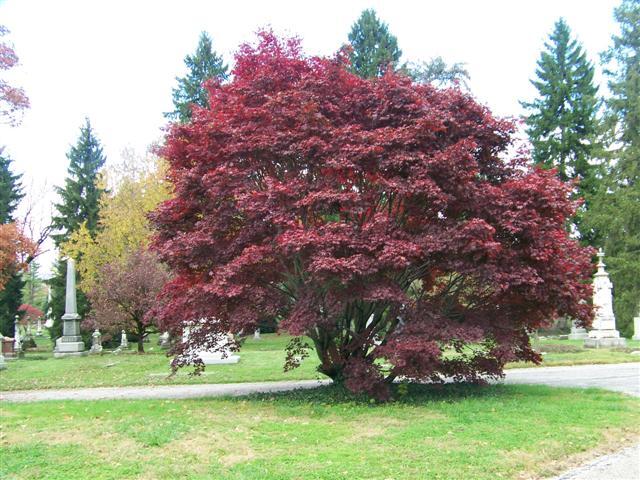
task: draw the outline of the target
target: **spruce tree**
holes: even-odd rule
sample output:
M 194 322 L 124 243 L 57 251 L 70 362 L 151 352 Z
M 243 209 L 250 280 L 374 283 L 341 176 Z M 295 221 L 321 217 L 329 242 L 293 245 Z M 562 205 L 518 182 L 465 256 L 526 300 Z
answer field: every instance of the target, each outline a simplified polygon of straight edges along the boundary
M 24 197 L 20 181 L 21 176 L 12 172 L 11 167 L 12 160 L 0 150 L 0 223 L 4 224 L 13 222 L 15 219 L 13 215 L 19 202 Z M 14 318 L 22 301 L 21 291 L 23 287 L 23 282 L 21 276 L 15 273 L 0 292 L 0 334 L 13 338 L 14 332 Z
M 58 232 L 52 236 L 57 247 L 61 247 L 68 239 L 71 233 L 75 232 L 84 222 L 90 233 L 94 233 L 98 230 L 99 208 L 99 200 L 104 191 L 98 184 L 99 173 L 105 162 L 105 158 L 100 143 L 91 126 L 90 122 L 87 118 L 85 124 L 82 128 L 76 145 L 72 146 L 67 156 L 70 162 L 64 187 L 56 189 L 61 199 L 60 203 L 54 205 L 59 213 L 52 218 L 52 225 Z M 60 319 L 64 312 L 66 267 L 66 262 L 59 260 L 55 264 L 53 278 L 49 281 L 52 291 L 51 307 L 54 326 L 49 330 L 53 341 L 60 336 L 62 327 Z M 83 318 L 88 311 L 88 303 L 83 292 L 78 290 L 77 294 L 78 312 Z
M 21 187 L 20 181 L 21 175 L 14 174 L 11 170 L 11 164 L 12 160 L 0 149 L 0 223 L 4 224 L 14 221 L 13 214 L 19 202 L 24 196 Z
M 597 167 L 594 163 L 594 158 L 598 148 L 598 123 L 596 116 L 598 109 L 597 87 L 593 84 L 594 68 L 579 43 L 571 37 L 571 32 L 564 19 L 556 21 L 553 31 L 537 63 L 536 78 L 531 81 L 539 95 L 531 102 L 521 102 L 528 111 L 526 119 L 527 132 L 533 147 L 533 158 L 535 163 L 545 168 L 557 168 L 560 179 L 565 180 L 579 179 L 578 196 L 588 199 L 597 187 Z
M 68 239 L 69 235 L 86 222 L 87 229 L 91 232 L 96 232 L 98 225 L 99 199 L 104 190 L 98 186 L 98 175 L 105 162 L 105 158 L 99 141 L 92 129 L 89 119 L 86 119 L 85 124 L 81 129 L 77 144 L 71 148 L 67 156 L 70 162 L 64 187 L 57 187 L 57 191 L 62 201 L 54 206 L 59 213 L 52 218 L 52 227 L 59 232 L 51 236 L 58 247 Z
M 373 9 L 368 9 L 363 11 L 360 17 L 353 25 L 348 37 L 350 43 L 353 49 L 351 53 L 351 70 L 360 77 L 367 78 L 382 76 L 389 66 L 394 69 L 397 65 L 402 53 L 397 44 L 397 38 L 389 32 L 388 25 L 378 19 Z
M 602 56 L 611 96 L 606 99 L 605 123 L 608 128 L 608 151 L 611 159 L 606 177 L 594 198 L 584 223 L 590 228 L 599 246 L 603 246 L 607 255 L 605 259 L 614 285 L 614 308 L 618 327 L 625 336 L 632 335 L 632 318 L 640 313 L 640 0 L 624 0 L 614 12 L 614 16 L 620 26 L 620 35 L 613 36 L 613 45 Z
M 224 63 L 222 57 L 215 53 L 212 46 L 212 40 L 206 32 L 202 32 L 194 55 L 187 55 L 184 60 L 189 71 L 185 77 L 177 78 L 178 86 L 173 89 L 173 100 L 175 111 L 164 114 L 168 118 L 177 120 L 181 123 L 185 123 L 191 120 L 193 105 L 208 107 L 208 93 L 203 84 L 209 79 L 226 80 L 228 76 L 228 68 Z

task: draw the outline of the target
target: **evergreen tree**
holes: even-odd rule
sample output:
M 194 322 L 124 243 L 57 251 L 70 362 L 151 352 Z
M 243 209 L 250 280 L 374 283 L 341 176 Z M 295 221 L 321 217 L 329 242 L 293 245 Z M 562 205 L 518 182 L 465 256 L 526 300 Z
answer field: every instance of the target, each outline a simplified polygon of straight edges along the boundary
M 99 141 L 93 131 L 88 118 L 81 130 L 77 144 L 73 146 L 67 156 L 70 162 L 64 188 L 57 189 L 62 201 L 56 207 L 58 214 L 52 218 L 52 225 L 59 233 L 52 235 L 56 246 L 60 247 L 68 240 L 69 236 L 84 224 L 91 235 L 96 233 L 98 226 L 99 200 L 104 191 L 98 184 L 99 173 L 105 162 L 105 158 Z M 62 327 L 61 317 L 64 313 L 65 300 L 66 262 L 59 259 L 54 267 L 54 275 L 50 282 L 52 296 L 50 305 L 54 324 L 50 331 L 51 337 L 53 341 L 61 335 Z M 77 290 L 78 313 L 84 318 L 90 307 L 83 291 Z
M 23 273 L 22 277 L 24 282 L 24 286 L 22 292 L 23 303 L 33 306 L 44 312 L 45 312 L 47 297 L 47 290 L 43 280 L 40 275 L 40 265 L 34 260 L 29 265 L 27 272 Z
M 0 148 L 0 223 L 5 224 L 15 221 L 13 214 L 20 200 L 24 197 L 20 182 L 21 175 L 14 174 L 11 170 L 11 159 L 3 153 Z M 12 277 L 7 283 L 5 287 L 0 293 L 0 334 L 13 338 L 14 332 L 14 318 L 22 301 L 21 291 L 23 286 L 23 282 L 20 275 L 16 273 Z
M 57 187 L 57 192 L 61 198 L 61 202 L 55 206 L 59 214 L 52 218 L 52 225 L 59 233 L 52 235 L 55 242 L 58 247 L 67 240 L 71 232 L 76 231 L 84 222 L 90 232 L 96 232 L 98 225 L 99 200 L 104 190 L 97 185 L 99 172 L 106 161 L 99 141 L 93 131 L 88 118 L 85 124 L 82 128 L 77 144 L 73 146 L 67 156 L 70 162 L 64 188 Z
M 397 44 L 397 38 L 389 33 L 388 25 L 378 19 L 373 9 L 368 9 L 363 11 L 360 17 L 353 25 L 348 37 L 350 43 L 353 49 L 351 53 L 351 70 L 360 77 L 367 78 L 382 76 L 389 66 L 396 67 L 402 53 Z
M 538 91 L 538 97 L 530 103 L 522 102 L 523 106 L 530 112 L 526 118 L 527 132 L 533 147 L 533 160 L 545 168 L 557 168 L 559 177 L 565 181 L 573 179 L 579 179 L 578 196 L 588 198 L 597 188 L 598 167 L 593 163 L 597 149 L 598 123 L 596 117 L 598 108 L 597 87 L 593 84 L 594 67 L 587 59 L 585 52 L 576 40 L 571 38 L 570 29 L 564 20 L 560 19 L 555 23 L 555 27 L 537 63 L 536 79 L 530 81 Z
M 228 68 L 224 63 L 222 58 L 213 51 L 211 37 L 205 32 L 201 32 L 195 55 L 187 55 L 184 60 L 189 71 L 185 77 L 177 78 L 178 86 L 173 89 L 173 100 L 175 111 L 164 114 L 167 118 L 174 119 L 182 123 L 188 122 L 192 115 L 192 105 L 203 107 L 208 107 L 208 93 L 203 83 L 210 79 L 216 79 L 222 81 L 226 80 L 228 76 Z
M 594 199 L 584 222 L 592 231 L 598 245 L 603 246 L 607 255 L 605 259 L 614 285 L 614 306 L 618 327 L 625 336 L 632 335 L 632 318 L 640 313 L 640 0 L 624 0 L 614 12 L 614 16 L 620 26 L 620 35 L 612 37 L 613 45 L 601 56 L 605 66 L 605 73 L 609 79 L 608 85 L 611 95 L 606 101 L 605 121 L 609 131 L 609 153 L 611 157 L 608 173 Z
M 2 149 L 0 149 L 0 223 L 5 224 L 13 221 L 13 214 L 19 202 L 24 196 L 21 188 L 20 181 L 21 175 L 14 174 L 11 170 L 11 159 L 3 153 Z

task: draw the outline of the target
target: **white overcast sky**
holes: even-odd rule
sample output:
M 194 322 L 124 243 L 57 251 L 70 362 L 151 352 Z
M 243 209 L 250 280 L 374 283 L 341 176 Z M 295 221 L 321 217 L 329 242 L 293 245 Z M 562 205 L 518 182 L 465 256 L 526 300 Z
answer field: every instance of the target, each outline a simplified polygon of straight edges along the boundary
M 544 43 L 558 18 L 563 16 L 599 71 L 598 54 L 609 46 L 611 35 L 617 32 L 612 14 L 619 1 L 605 0 L 484 0 L 362 1 L 358 0 L 288 1 L 128 1 L 0 0 L 0 22 L 12 31 L 8 37 L 21 61 L 5 78 L 24 88 L 32 103 L 19 128 L 0 127 L 0 143 L 14 160 L 14 169 L 23 175 L 23 184 L 38 203 L 39 216 L 46 222 L 54 199 L 53 186 L 63 184 L 68 164 L 66 153 L 76 141 L 85 116 L 90 118 L 110 162 L 117 161 L 123 149 L 131 146 L 140 153 L 162 136 L 163 112 L 172 110 L 171 93 L 176 77 L 185 75 L 184 56 L 194 52 L 200 31 L 210 33 L 215 50 L 231 63 L 239 43 L 255 40 L 255 30 L 269 26 L 279 33 L 300 35 L 307 54 L 330 55 L 346 42 L 351 26 L 364 8 L 373 8 L 397 38 L 405 61 L 418 61 L 441 55 L 449 62 L 465 62 L 471 77 L 470 88 L 475 97 L 502 117 L 522 114 L 518 101 L 532 98 L 535 92 L 529 83 Z M 51 251 L 40 259 L 46 270 L 54 257 Z

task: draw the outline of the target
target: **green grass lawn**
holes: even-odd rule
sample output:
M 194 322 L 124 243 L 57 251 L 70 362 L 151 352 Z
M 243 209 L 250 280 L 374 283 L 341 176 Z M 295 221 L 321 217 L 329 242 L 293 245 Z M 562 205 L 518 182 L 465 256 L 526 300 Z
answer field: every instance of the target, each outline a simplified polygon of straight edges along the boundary
M 543 353 L 543 364 L 540 366 L 550 366 L 573 365 L 638 362 L 640 362 L 640 355 L 632 355 L 631 352 L 635 350 L 640 350 L 640 341 L 627 340 L 627 347 L 613 349 L 607 348 L 603 349 L 583 348 L 583 340 L 568 340 L 544 339 L 539 341 L 532 341 L 532 344 L 536 350 Z M 536 366 L 530 363 L 518 362 L 510 365 L 511 368 L 534 367 Z
M 188 375 L 193 369 L 186 368 L 179 371 L 177 375 L 170 377 L 169 359 L 156 344 L 155 338 L 145 345 L 146 354 L 142 355 L 135 353 L 135 348 L 130 352 L 117 354 L 109 353 L 82 357 L 54 358 L 50 352 L 27 352 L 23 359 L 8 362 L 8 368 L 0 372 L 0 391 L 29 389 L 91 387 L 145 385 L 160 385 L 206 383 L 227 383 L 307 379 L 320 377 L 315 371 L 316 361 L 310 357 L 297 369 L 290 372 L 282 372 L 285 358 L 285 347 L 289 340 L 289 336 L 272 334 L 262 336 L 261 340 L 247 339 L 240 353 L 240 362 L 236 364 L 207 366 L 206 371 L 200 376 Z
M 556 389 L 539 386 L 446 386 L 438 388 L 410 384 L 407 393 L 394 403 L 378 404 L 349 397 L 333 386 L 316 390 L 230 399 L 143 401 L 45 402 L 1 405 L 0 478 L 17 479 L 214 479 L 417 479 L 521 479 L 542 478 L 580 463 L 599 453 L 624 446 L 640 435 L 640 400 L 601 390 Z
M 175 376 L 169 378 L 169 360 L 156 344 L 157 336 L 144 346 L 148 352 L 144 355 L 137 355 L 134 350 L 129 353 L 94 355 L 83 357 L 56 359 L 52 357 L 50 340 L 41 336 L 37 340 L 39 348 L 35 351 L 28 351 L 23 359 L 8 362 L 8 369 L 0 372 L 0 391 L 33 389 L 87 387 L 184 384 L 195 383 L 226 383 L 307 379 L 322 378 L 315 370 L 318 361 L 313 351 L 300 367 L 290 372 L 283 372 L 285 354 L 284 349 L 290 338 L 288 335 L 265 334 L 258 342 L 251 337 L 246 340 L 239 355 L 241 359 L 238 364 L 226 365 L 209 365 L 202 376 L 190 376 L 187 369 L 183 369 Z M 629 353 L 633 348 L 640 349 L 640 342 L 630 342 L 627 350 L 599 349 L 583 349 L 581 341 L 555 340 L 546 340 L 535 345 L 540 351 L 545 352 L 543 366 L 640 361 L 640 357 Z M 535 365 L 524 363 L 514 363 L 507 367 L 530 367 Z

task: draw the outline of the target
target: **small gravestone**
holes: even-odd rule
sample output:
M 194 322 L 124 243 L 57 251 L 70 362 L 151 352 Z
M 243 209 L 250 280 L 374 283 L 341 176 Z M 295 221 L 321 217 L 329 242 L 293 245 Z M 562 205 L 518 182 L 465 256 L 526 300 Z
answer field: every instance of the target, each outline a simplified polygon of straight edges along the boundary
M 4 337 L 0 334 L 0 340 L 2 344 L 1 352 L 3 356 L 4 356 L 6 360 L 12 360 L 16 358 L 16 355 L 14 349 L 14 339 L 10 337 Z
M 634 327 L 634 334 L 632 338 L 634 340 L 640 340 L 640 312 L 638 312 L 638 316 L 634 317 L 633 321 Z
M 593 304 L 595 311 L 595 318 L 593 322 L 593 329 L 588 333 L 588 337 L 585 341 L 584 346 L 592 348 L 611 347 L 624 347 L 626 344 L 626 339 L 620 337 L 619 331 L 616 329 L 615 318 L 613 310 L 613 299 L 612 292 L 613 286 L 605 269 L 605 265 L 603 261 L 604 253 L 601 248 L 598 253 L 599 261 L 597 266 L 598 270 L 594 276 L 593 285 Z
M 121 332 L 121 342 L 119 348 L 123 350 L 126 349 L 128 349 L 129 346 L 125 330 L 123 329 Z
M 103 349 L 101 340 L 102 336 L 98 329 L 95 329 L 95 330 L 92 335 L 92 346 L 90 350 L 91 355 L 92 354 L 99 354 L 101 353 Z
M 222 364 L 232 364 L 237 363 L 241 358 L 237 355 L 232 354 L 230 346 L 230 334 L 220 334 L 208 333 L 207 336 L 208 343 L 215 346 L 209 350 L 198 348 L 189 348 L 188 350 L 202 361 L 205 365 Z M 201 328 L 201 324 L 205 322 L 204 319 L 199 322 L 188 322 L 183 328 L 182 342 L 188 345 L 191 332 L 197 331 Z
M 22 342 L 19 330 L 19 326 L 18 322 L 19 320 L 19 316 L 17 315 L 15 316 L 14 325 L 14 353 L 15 351 L 17 357 L 21 356 L 22 350 Z
M 3 355 L 1 351 L 0 352 L 0 370 L 3 370 L 7 368 L 5 361 L 4 355 Z
M 588 331 L 584 328 L 579 326 L 575 320 L 573 319 L 570 333 L 568 336 L 568 340 L 582 340 L 588 338 Z
M 260 334 L 260 330 L 259 328 L 254 331 L 254 340 L 259 340 L 261 339 Z
M 164 349 L 170 348 L 170 336 L 168 330 L 160 335 L 158 343 L 159 346 Z

